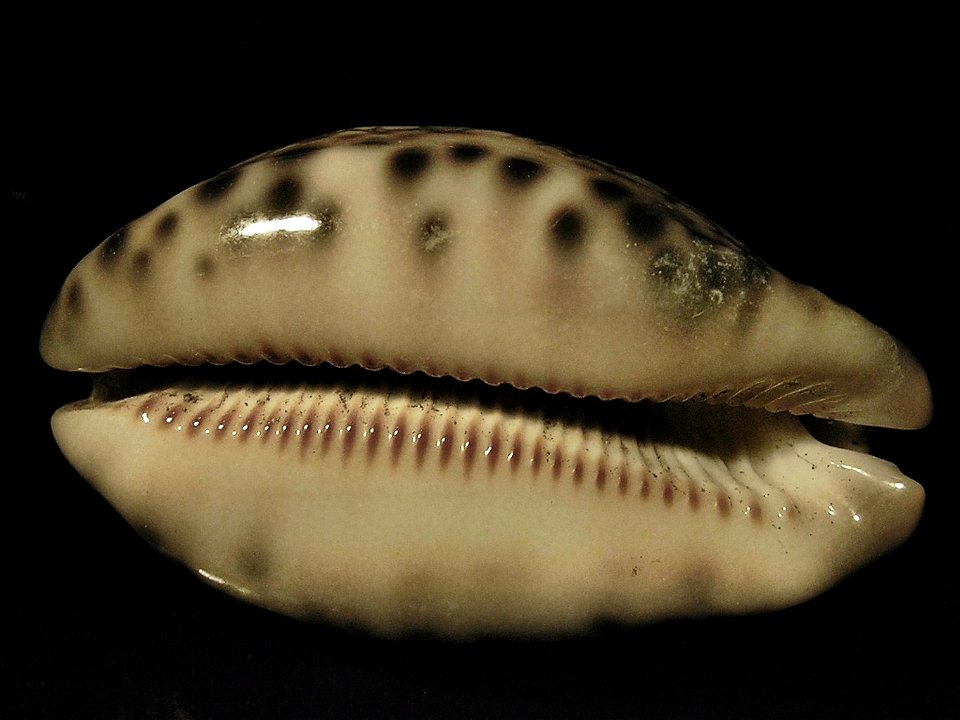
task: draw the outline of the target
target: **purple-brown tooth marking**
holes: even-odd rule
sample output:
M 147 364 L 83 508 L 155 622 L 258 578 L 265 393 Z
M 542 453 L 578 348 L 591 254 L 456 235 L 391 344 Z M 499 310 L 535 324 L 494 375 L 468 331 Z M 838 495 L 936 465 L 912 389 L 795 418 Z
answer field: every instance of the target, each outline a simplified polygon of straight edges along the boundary
M 456 128 L 360 128 L 270 151 L 187 190 L 111 235 L 72 270 L 41 332 L 41 354 L 55 368 L 109 372 L 91 399 L 63 407 L 52 421 L 63 454 L 146 536 L 219 588 L 283 613 L 358 625 L 386 634 L 423 630 L 450 635 L 573 632 L 603 619 L 636 622 L 683 615 L 754 612 L 799 603 L 908 537 L 922 510 L 923 490 L 884 460 L 817 442 L 791 414 L 902 428 L 920 427 L 930 419 L 930 390 L 921 367 L 900 343 L 862 317 L 771 269 L 717 225 L 650 183 L 602 163 L 504 133 Z M 226 367 L 224 380 L 202 368 L 198 381 L 161 380 L 159 388 L 117 368 L 259 364 L 253 376 Z M 271 366 L 296 360 L 326 379 L 316 385 Z

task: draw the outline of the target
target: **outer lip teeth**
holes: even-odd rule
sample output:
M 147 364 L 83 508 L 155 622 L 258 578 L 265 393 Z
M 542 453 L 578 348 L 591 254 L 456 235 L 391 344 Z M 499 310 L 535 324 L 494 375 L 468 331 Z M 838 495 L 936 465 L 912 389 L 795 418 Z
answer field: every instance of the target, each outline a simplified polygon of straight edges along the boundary
M 536 387 L 518 388 L 506 383 L 492 385 L 479 379 L 465 381 L 449 377 L 433 377 L 419 371 L 400 373 L 386 369 L 371 371 L 358 366 L 339 368 L 324 364 L 306 367 L 293 362 L 279 366 L 273 365 L 142 367 L 130 370 L 116 370 L 95 375 L 90 402 L 109 402 L 168 387 L 198 387 L 231 389 L 250 388 L 303 388 L 308 389 L 335 388 L 339 391 L 390 394 L 402 393 L 414 397 L 428 397 L 435 401 L 461 402 L 481 408 L 494 408 L 543 416 L 552 422 L 561 421 L 631 433 L 647 409 L 656 404 L 652 401 L 631 401 L 623 399 L 603 399 L 592 396 L 579 397 L 560 391 L 551 392 Z

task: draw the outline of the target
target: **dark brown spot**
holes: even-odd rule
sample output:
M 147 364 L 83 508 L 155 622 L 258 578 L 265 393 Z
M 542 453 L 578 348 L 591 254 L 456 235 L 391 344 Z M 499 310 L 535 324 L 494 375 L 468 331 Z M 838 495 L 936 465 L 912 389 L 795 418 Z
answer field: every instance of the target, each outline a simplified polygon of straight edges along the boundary
M 716 507 L 721 517 L 728 517 L 730 513 L 730 502 L 727 496 L 718 496 L 716 499 Z
M 503 382 L 498 371 L 494 367 L 489 367 L 479 373 L 479 377 L 483 379 L 487 384 L 495 386 L 499 385 Z
M 157 395 L 148 395 L 146 400 L 143 401 L 137 409 L 137 418 L 142 417 L 144 414 L 149 415 L 157 401 Z
M 123 252 L 126 246 L 128 228 L 125 226 L 108 237 L 104 242 L 101 248 L 100 257 L 100 262 L 102 266 L 107 267 L 113 266 Z
M 628 188 L 624 185 L 618 182 L 604 178 L 597 178 L 590 181 L 592 191 L 602 200 L 613 202 L 619 201 L 628 198 L 631 194 Z
M 571 250 L 584 241 L 585 237 L 585 224 L 582 214 L 574 208 L 562 208 L 553 218 L 550 223 L 550 234 L 557 247 L 563 250 Z
M 257 344 L 259 359 L 264 359 L 273 364 L 279 365 L 286 363 L 289 359 L 289 355 L 278 350 L 271 344 L 265 342 L 261 342 Z
M 488 465 L 491 469 L 496 465 L 500 452 L 500 447 L 501 441 L 499 436 L 500 432 L 499 427 L 494 427 L 491 436 L 489 445 L 486 452 Z
M 762 509 L 760 505 L 759 500 L 755 500 L 751 503 L 750 510 L 750 517 L 753 522 L 758 523 L 762 521 L 763 515 Z
M 390 162 L 391 171 L 396 179 L 406 182 L 413 181 L 420 177 L 430 164 L 430 156 L 426 150 L 419 148 L 411 148 L 402 150 L 393 155 Z
M 598 491 L 602 491 L 605 487 L 607 479 L 607 470 L 606 463 L 602 459 L 598 465 L 595 481 L 595 484 Z
M 553 453 L 553 463 L 552 472 L 554 479 L 559 479 L 561 473 L 563 462 L 563 456 L 561 448 L 557 446 Z
M 343 452 L 344 458 L 349 457 L 352 452 L 358 430 L 357 423 L 358 422 L 357 411 L 353 410 L 348 417 L 348 419 L 343 431 Z
M 526 158 L 518 157 L 505 158 L 501 165 L 501 173 L 504 180 L 513 185 L 526 185 L 531 183 L 539 177 L 545 170 L 544 166 L 540 163 Z
M 270 564 L 268 558 L 268 554 L 264 546 L 258 545 L 252 545 L 242 549 L 238 556 L 237 564 L 242 574 L 247 578 L 256 580 L 265 577 L 268 573 Z
M 256 433 L 255 423 L 256 421 L 256 414 L 251 411 L 242 422 L 238 432 L 240 441 L 245 442 L 252 435 Z
M 452 420 L 448 420 L 444 428 L 443 433 L 440 439 L 440 462 L 442 467 L 446 467 L 449 462 L 452 453 L 454 428 Z
M 406 435 L 406 421 L 405 417 L 401 416 L 398 421 L 397 425 L 391 439 L 392 444 L 391 451 L 391 460 L 393 464 L 397 463 L 403 447 L 407 440 Z
M 487 148 L 481 145 L 472 143 L 458 143 L 450 148 L 450 155 L 456 161 L 464 163 L 472 163 L 487 155 L 489 152 Z
M 204 413 L 199 413 L 194 415 L 190 421 L 187 428 L 189 434 L 194 434 L 199 432 L 204 422 L 205 417 Z
M 624 223 L 629 233 L 638 240 L 648 241 L 656 239 L 664 230 L 664 219 L 656 210 L 640 202 L 631 202 L 624 210 Z
M 277 160 L 282 162 L 293 161 L 297 161 L 314 153 L 320 149 L 317 145 L 309 144 L 299 144 L 274 153 L 273 157 Z
M 621 495 L 626 495 L 628 491 L 629 487 L 629 476 L 627 471 L 625 468 L 621 468 L 619 477 L 618 488 Z
M 295 179 L 291 177 L 287 177 L 279 180 L 272 186 L 268 192 L 266 199 L 266 205 L 271 209 L 278 212 L 286 212 L 295 208 L 301 196 L 302 191 L 300 183 Z
M 531 458 L 531 468 L 535 476 L 538 473 L 543 460 L 543 444 L 541 438 L 537 438 Z
M 158 419 L 158 426 L 162 428 L 173 428 L 177 426 L 177 417 L 185 409 L 175 406 L 173 407 L 167 407 L 165 411 L 161 413 Z
M 575 462 L 573 472 L 573 480 L 574 484 L 578 486 L 582 484 L 583 478 L 583 465 L 582 458 L 578 457 Z
M 674 490 L 673 486 L 671 482 L 668 481 L 664 483 L 663 490 L 663 500 L 664 504 L 668 507 L 672 505 L 674 497 Z
M 313 232 L 313 237 L 318 240 L 323 240 L 328 238 L 340 230 L 342 225 L 342 215 L 338 206 L 334 204 L 329 204 L 321 207 L 315 212 L 315 218 L 318 223 L 318 227 Z
M 234 186 L 238 179 L 240 174 L 240 168 L 232 168 L 199 185 L 197 189 L 198 198 L 201 202 L 208 203 L 219 199 L 226 195 Z
M 305 366 L 311 367 L 321 363 L 312 352 L 300 347 L 291 350 L 290 355 L 295 361 Z
M 463 448 L 463 452 L 466 469 L 468 473 L 472 467 L 476 457 L 478 440 L 477 435 L 477 429 L 475 425 L 471 425 L 467 433 L 467 437 Z
M 279 421 L 277 417 L 273 415 L 267 415 L 262 420 L 262 425 L 257 430 L 257 434 L 259 435 L 261 442 L 265 442 L 275 435 L 279 424 Z
M 650 482 L 649 478 L 645 477 L 641 480 L 640 497 L 643 499 L 647 499 L 650 494 Z
M 416 445 L 415 457 L 417 465 L 421 466 L 423 463 L 427 449 L 430 443 L 430 439 L 429 424 L 425 424 L 416 434 L 413 439 Z
M 284 447 L 289 443 L 290 439 L 296 432 L 294 414 L 293 410 L 288 412 L 286 418 L 281 423 L 278 429 L 280 434 L 280 447 Z
M 176 212 L 170 211 L 163 216 L 156 224 L 154 230 L 155 237 L 159 243 L 163 244 L 169 241 L 176 231 L 179 224 L 179 217 Z
M 447 221 L 443 215 L 436 213 L 428 216 L 422 221 L 419 229 L 418 242 L 419 246 L 427 253 L 435 253 L 444 249 L 448 244 L 451 238 L 451 232 L 449 229 Z
M 151 263 L 151 255 L 148 250 L 142 249 L 135 254 L 132 260 L 131 267 L 131 271 L 134 281 L 141 282 L 149 275 Z
M 215 263 L 213 257 L 208 254 L 198 255 L 195 260 L 194 265 L 194 270 L 197 277 L 203 279 L 210 279 L 215 273 Z
M 522 445 L 520 433 L 516 433 L 513 442 L 509 458 L 512 471 L 515 471 L 519 465 L 519 461 L 521 457 L 522 449 Z
M 231 409 L 218 418 L 216 426 L 216 432 L 215 439 L 221 439 L 224 435 L 224 431 L 231 425 L 235 410 Z
M 331 444 L 333 436 L 336 432 L 335 421 L 335 411 L 331 409 L 324 424 L 319 430 L 322 435 L 321 442 L 321 449 L 324 455 L 327 452 Z
M 311 408 L 307 416 L 299 426 L 298 430 L 300 434 L 301 450 L 301 455 L 305 454 L 310 440 L 315 436 L 316 432 L 314 425 L 315 416 L 316 412 L 315 408 Z
M 82 315 L 84 307 L 82 286 L 78 280 L 74 280 L 69 286 L 66 292 L 65 299 L 65 305 L 67 313 L 72 316 L 78 316 Z
M 374 421 L 367 430 L 367 456 L 368 460 L 372 460 L 375 456 L 380 441 L 380 437 L 382 433 L 380 424 Z
M 688 503 L 691 510 L 695 512 L 699 510 L 700 504 L 699 489 L 694 487 L 690 487 L 688 491 Z

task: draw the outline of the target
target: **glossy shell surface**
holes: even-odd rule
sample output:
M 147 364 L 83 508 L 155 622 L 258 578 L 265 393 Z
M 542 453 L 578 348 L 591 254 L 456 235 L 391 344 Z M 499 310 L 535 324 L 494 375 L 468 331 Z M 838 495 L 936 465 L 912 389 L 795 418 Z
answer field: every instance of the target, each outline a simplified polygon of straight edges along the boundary
M 188 190 L 112 235 L 75 268 L 50 311 L 40 349 L 51 366 L 72 370 L 295 361 L 309 367 L 297 376 L 159 381 L 126 397 L 129 373 L 110 372 L 93 399 L 65 407 L 54 418 L 54 432 L 66 456 L 140 532 L 218 587 L 288 614 L 357 624 L 387 633 L 424 629 L 445 634 L 571 632 L 605 618 L 631 622 L 681 615 L 750 612 L 798 603 L 907 537 L 918 520 L 924 492 L 888 462 L 815 441 L 792 414 L 891 427 L 921 427 L 930 417 L 930 394 L 923 371 L 897 341 L 850 310 L 776 272 L 700 214 L 651 184 L 596 161 L 502 133 L 459 129 L 371 128 L 347 131 L 264 154 Z

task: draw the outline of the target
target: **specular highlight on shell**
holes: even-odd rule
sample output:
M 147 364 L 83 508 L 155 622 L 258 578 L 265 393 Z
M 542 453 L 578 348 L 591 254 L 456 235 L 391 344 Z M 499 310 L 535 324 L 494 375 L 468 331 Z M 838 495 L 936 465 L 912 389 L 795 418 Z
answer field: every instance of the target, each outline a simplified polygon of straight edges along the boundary
M 347 131 L 261 155 L 188 190 L 111 236 L 76 267 L 51 310 L 40 342 L 44 358 L 57 368 L 94 371 L 149 366 L 297 361 L 309 367 L 294 377 L 239 379 L 173 377 L 130 398 L 117 390 L 138 373 L 110 373 L 93 399 L 61 409 L 53 429 L 68 459 L 145 535 L 210 581 L 242 597 L 290 614 L 356 623 L 384 632 L 426 629 L 442 633 L 569 631 L 609 618 L 632 622 L 679 615 L 768 610 L 799 602 L 907 537 L 919 518 L 923 491 L 887 462 L 815 442 L 791 414 L 894 427 L 918 427 L 930 417 L 929 387 L 913 357 L 889 335 L 813 290 L 790 282 L 701 215 L 654 186 L 608 166 L 507 134 L 459 129 L 372 128 Z

